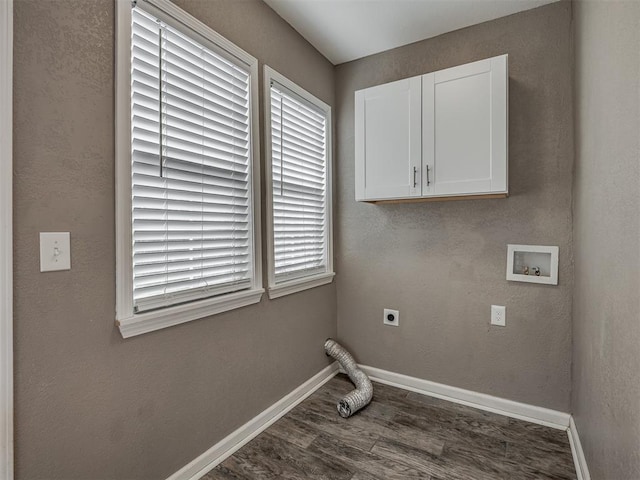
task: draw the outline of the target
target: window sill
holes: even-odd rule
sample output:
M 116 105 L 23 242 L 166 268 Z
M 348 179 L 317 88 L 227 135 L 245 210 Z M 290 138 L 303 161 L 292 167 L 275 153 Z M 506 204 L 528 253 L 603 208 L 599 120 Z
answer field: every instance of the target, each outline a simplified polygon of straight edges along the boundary
M 253 289 L 224 295 L 220 297 L 207 299 L 145 313 L 129 315 L 129 317 L 117 319 L 116 323 L 123 338 L 127 338 L 187 322 L 260 302 L 264 289 Z
M 331 283 L 336 273 L 331 272 L 304 278 L 289 281 L 269 288 L 268 293 L 269 298 L 273 299 L 323 285 Z

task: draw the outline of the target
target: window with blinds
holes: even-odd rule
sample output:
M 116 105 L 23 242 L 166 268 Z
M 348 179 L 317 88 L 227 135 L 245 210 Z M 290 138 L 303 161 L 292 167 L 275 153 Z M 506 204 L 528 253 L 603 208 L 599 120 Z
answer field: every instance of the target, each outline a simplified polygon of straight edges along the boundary
M 328 198 L 328 116 L 325 105 L 319 106 L 307 99 L 272 79 L 270 83 L 271 176 L 272 232 L 272 262 L 271 269 L 272 281 L 275 285 L 294 280 L 329 273 L 329 222 L 330 216 Z
M 188 35 L 137 6 L 132 9 L 131 40 L 131 175 L 133 305 L 135 313 L 152 310 L 251 288 L 253 276 L 253 232 L 251 158 L 250 72 L 245 66 L 199 41 L 199 35 Z

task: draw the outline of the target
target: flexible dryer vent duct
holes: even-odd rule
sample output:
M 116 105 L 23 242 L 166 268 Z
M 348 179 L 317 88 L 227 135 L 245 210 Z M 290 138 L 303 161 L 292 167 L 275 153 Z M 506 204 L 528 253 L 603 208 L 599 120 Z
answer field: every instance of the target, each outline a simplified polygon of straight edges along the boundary
M 357 411 L 365 406 L 371 401 L 373 394 L 373 387 L 371 382 L 367 375 L 357 367 L 355 360 L 347 350 L 331 338 L 325 341 L 325 348 L 326 354 L 337 360 L 345 371 L 356 388 L 343 397 L 337 404 L 337 409 L 341 417 L 346 418 L 352 415 Z

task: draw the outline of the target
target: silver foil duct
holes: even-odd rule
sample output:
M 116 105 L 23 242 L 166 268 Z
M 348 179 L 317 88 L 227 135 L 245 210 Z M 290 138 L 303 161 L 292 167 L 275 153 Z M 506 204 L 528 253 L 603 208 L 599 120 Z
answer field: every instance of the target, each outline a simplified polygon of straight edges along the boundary
M 330 338 L 325 341 L 325 350 L 326 354 L 334 358 L 343 368 L 356 388 L 344 396 L 337 404 L 337 409 L 341 417 L 346 418 L 352 415 L 357 411 L 365 406 L 371 401 L 373 394 L 373 387 L 371 381 L 363 371 L 359 369 L 354 359 L 348 351 L 334 340 Z

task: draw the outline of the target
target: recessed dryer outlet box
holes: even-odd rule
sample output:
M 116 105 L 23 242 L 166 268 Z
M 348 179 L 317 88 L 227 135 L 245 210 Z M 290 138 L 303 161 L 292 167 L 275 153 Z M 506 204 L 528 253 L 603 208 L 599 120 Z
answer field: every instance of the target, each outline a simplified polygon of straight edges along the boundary
M 383 323 L 386 325 L 395 326 L 399 326 L 399 311 L 397 310 L 388 309 L 384 309 Z
M 534 283 L 558 285 L 558 265 L 559 247 L 555 246 L 515 245 L 509 244 L 508 247 L 506 279 L 510 281 L 516 281 Z

